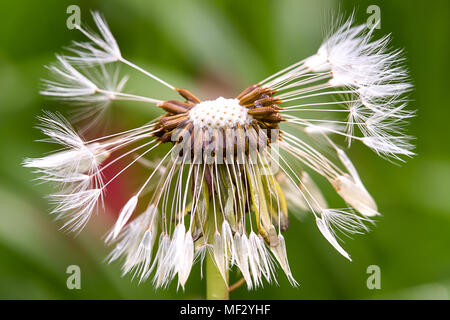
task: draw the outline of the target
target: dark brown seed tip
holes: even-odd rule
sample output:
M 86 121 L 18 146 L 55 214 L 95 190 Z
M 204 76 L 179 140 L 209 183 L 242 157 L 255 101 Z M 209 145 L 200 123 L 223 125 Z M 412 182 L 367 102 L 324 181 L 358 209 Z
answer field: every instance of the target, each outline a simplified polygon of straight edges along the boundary
M 176 91 L 184 98 L 188 101 L 192 102 L 196 104 L 200 103 L 202 101 L 198 98 L 193 94 L 189 91 L 185 89 L 183 89 L 175 88 Z
M 243 90 L 236 98 L 240 100 L 243 96 L 252 91 L 260 85 L 254 84 L 250 86 Z

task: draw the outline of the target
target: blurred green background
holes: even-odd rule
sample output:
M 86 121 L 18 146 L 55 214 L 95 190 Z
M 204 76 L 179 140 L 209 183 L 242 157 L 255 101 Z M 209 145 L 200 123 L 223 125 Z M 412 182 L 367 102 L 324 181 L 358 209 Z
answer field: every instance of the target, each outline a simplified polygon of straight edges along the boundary
M 107 265 L 103 260 L 109 250 L 100 239 L 112 223 L 111 215 L 98 216 L 78 237 L 58 231 L 60 225 L 46 213 L 51 209 L 44 197 L 52 188 L 31 181 L 36 176 L 20 165 L 24 157 L 42 155 L 53 147 L 33 141 L 42 137 L 33 127 L 42 108 L 64 111 L 68 108 L 38 96 L 39 79 L 48 75 L 43 66 L 54 60 L 54 55 L 73 39 L 81 39 L 77 33 L 66 28 L 66 7 L 71 4 L 80 5 L 83 21 L 92 26 L 89 9 L 97 9 L 103 12 L 126 57 L 175 85 L 188 88 L 203 98 L 236 94 L 243 88 L 288 65 L 315 52 L 322 40 L 324 23 L 330 12 L 357 10 L 357 22 L 364 23 L 368 17 L 365 9 L 374 3 L 381 7 L 381 29 L 376 31 L 377 37 L 392 32 L 394 46 L 404 48 L 415 89 L 411 96 L 410 109 L 418 109 L 418 115 L 412 122 L 410 133 L 417 137 L 417 156 L 398 167 L 378 157 L 366 148 L 355 144 L 350 153 L 383 214 L 371 233 L 348 240 L 345 245 L 355 261 L 346 261 L 320 235 L 310 216 L 300 221 L 291 218 L 291 226 L 285 235 L 293 274 L 301 285 L 297 289 L 291 287 L 280 271 L 279 286 L 271 285 L 249 292 L 243 286 L 231 294 L 232 299 L 448 299 L 450 295 L 450 149 L 448 93 L 450 10 L 450 1 L 295 1 L 291 0 L 227 1 L 141 1 L 137 0 L 71 1 L 16 1 L 0 1 L 0 299 L 203 299 L 205 282 L 200 279 L 199 265 L 194 268 L 185 291 L 177 292 L 175 283 L 167 290 L 154 290 L 150 281 L 141 285 L 127 277 L 120 277 L 120 264 Z M 128 128 L 154 116 L 147 107 L 137 104 L 113 105 L 110 117 L 116 127 Z M 164 100 L 173 96 L 169 91 L 154 82 L 132 73 L 131 90 Z M 70 265 L 79 265 L 82 273 L 81 290 L 68 290 L 66 268 Z M 381 269 L 381 290 L 369 290 L 366 285 L 368 265 L 378 265 Z M 342 203 L 332 197 L 331 203 L 338 208 Z

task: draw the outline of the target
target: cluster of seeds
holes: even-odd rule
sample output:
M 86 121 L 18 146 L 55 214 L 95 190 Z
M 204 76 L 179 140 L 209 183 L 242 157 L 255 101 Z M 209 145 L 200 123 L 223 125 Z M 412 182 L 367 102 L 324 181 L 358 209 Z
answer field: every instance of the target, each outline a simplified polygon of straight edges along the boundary
M 215 100 L 209 100 L 201 102 L 190 111 L 189 116 L 193 123 L 194 127 L 199 128 L 204 128 L 204 127 L 213 129 L 230 128 L 247 125 L 251 123 L 252 117 L 248 115 L 247 109 L 239 104 L 239 99 L 228 99 L 220 97 Z

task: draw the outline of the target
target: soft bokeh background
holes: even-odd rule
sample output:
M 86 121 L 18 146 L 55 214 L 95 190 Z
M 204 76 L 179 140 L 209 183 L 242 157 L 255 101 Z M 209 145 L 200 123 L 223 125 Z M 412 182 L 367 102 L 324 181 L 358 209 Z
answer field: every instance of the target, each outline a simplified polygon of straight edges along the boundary
M 417 139 L 417 156 L 401 166 L 392 165 L 358 144 L 350 152 L 383 215 L 371 233 L 346 241 L 345 246 L 355 259 L 352 263 L 345 260 L 321 236 L 310 216 L 298 222 L 294 218 L 286 236 L 292 272 L 301 285 L 298 289 L 291 287 L 280 272 L 279 286 L 271 285 L 249 292 L 243 286 L 232 294 L 232 298 L 291 299 L 448 299 L 450 294 L 450 193 L 449 76 L 450 2 L 446 1 L 304 1 L 275 0 L 243 1 L 141 1 L 137 0 L 71 1 L 16 1 L 0 1 L 0 298 L 53 299 L 200 299 L 204 297 L 204 282 L 200 280 L 198 264 L 193 271 L 184 292 L 176 290 L 176 284 L 168 290 L 155 291 L 150 282 L 139 284 L 128 277 L 120 278 L 120 264 L 106 265 L 103 260 L 108 251 L 100 239 L 112 223 L 111 214 L 97 217 L 79 237 L 58 231 L 60 225 L 47 214 L 50 208 L 44 197 L 51 187 L 32 183 L 33 174 L 19 165 L 24 157 L 41 155 L 52 147 L 33 141 L 42 137 L 33 127 L 42 108 L 64 111 L 68 108 L 46 100 L 37 94 L 39 79 L 48 75 L 42 66 L 54 60 L 54 54 L 80 35 L 65 27 L 67 5 L 78 4 L 81 8 L 83 21 L 92 25 L 89 9 L 98 9 L 104 13 L 126 57 L 176 85 L 190 89 L 204 98 L 219 95 L 231 95 L 285 66 L 313 53 L 321 43 L 324 23 L 330 12 L 357 10 L 357 22 L 364 23 L 367 18 L 366 7 L 377 3 L 381 9 L 381 30 L 376 31 L 377 37 L 392 32 L 394 46 L 405 48 L 407 60 L 415 86 L 410 107 L 418 110 L 418 117 L 413 120 L 410 131 Z M 155 115 L 148 107 L 138 104 L 112 105 L 110 120 L 116 128 L 127 128 Z M 132 72 L 132 80 L 127 88 L 158 98 L 169 99 L 173 95 L 163 87 Z M 82 273 L 82 290 L 68 290 L 66 286 L 66 267 L 73 264 L 80 266 Z M 381 269 L 381 290 L 369 290 L 366 286 L 368 265 L 378 265 Z M 112 211 L 124 201 L 127 181 L 117 193 L 117 204 Z M 331 200 L 337 208 L 343 204 L 332 196 Z

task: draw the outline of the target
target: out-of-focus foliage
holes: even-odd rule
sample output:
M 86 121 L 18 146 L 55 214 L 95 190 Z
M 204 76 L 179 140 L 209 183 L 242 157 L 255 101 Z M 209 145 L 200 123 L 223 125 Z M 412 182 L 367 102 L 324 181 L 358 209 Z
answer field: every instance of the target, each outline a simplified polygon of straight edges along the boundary
M 410 131 L 417 139 L 417 156 L 400 167 L 379 158 L 365 147 L 355 145 L 350 153 L 383 214 L 371 233 L 344 243 L 355 260 L 351 263 L 339 255 L 321 236 L 310 217 L 298 221 L 292 218 L 290 228 L 285 235 L 293 274 L 301 285 L 298 289 L 292 288 L 280 272 L 279 286 L 271 285 L 248 293 L 244 286 L 232 293 L 232 298 L 295 299 L 449 298 L 450 292 L 450 167 L 448 92 L 450 7 L 449 1 L 347 1 L 291 1 L 287 0 L 237 1 L 179 1 L 99 0 L 79 2 L 83 21 L 92 25 L 88 10 L 97 9 L 103 12 L 125 56 L 174 84 L 194 91 L 204 98 L 220 95 L 229 96 L 285 66 L 313 53 L 322 41 L 324 26 L 328 16 L 339 11 L 351 12 L 356 5 L 356 21 L 363 23 L 368 17 L 366 7 L 377 3 L 381 9 L 381 29 L 375 32 L 377 36 L 392 33 L 394 46 L 404 48 L 415 89 L 411 96 L 410 108 L 418 110 L 418 117 L 413 119 Z M 66 112 L 67 106 L 45 100 L 38 95 L 39 79 L 47 75 L 43 65 L 50 63 L 71 39 L 81 39 L 77 32 L 66 29 L 66 8 L 74 1 L 0 1 L 0 298 L 81 299 L 179 299 L 200 299 L 204 297 L 204 284 L 197 264 L 183 293 L 173 285 L 167 290 L 154 291 L 150 281 L 141 285 L 127 277 L 121 278 L 119 264 L 108 265 L 102 262 L 108 251 L 100 239 L 112 223 L 110 216 L 98 216 L 78 238 L 58 230 L 60 225 L 47 214 L 50 208 L 44 197 L 51 187 L 33 182 L 34 175 L 19 165 L 25 156 L 37 156 L 51 150 L 51 146 L 33 141 L 42 137 L 33 126 L 42 108 Z M 110 120 L 117 128 L 127 128 L 155 115 L 154 111 L 140 104 L 112 105 Z M 152 97 L 166 99 L 174 96 L 167 89 L 134 73 L 128 88 Z M 66 268 L 72 264 L 80 266 L 82 274 L 81 290 L 68 290 Z M 368 265 L 378 265 L 381 269 L 381 290 L 369 290 L 366 286 Z M 330 201 L 336 206 L 343 206 L 335 196 Z

